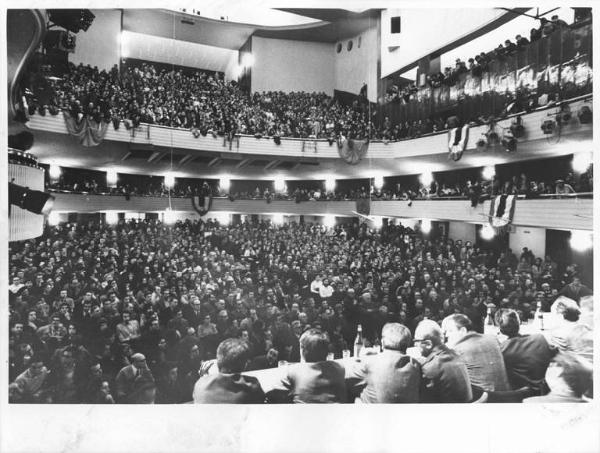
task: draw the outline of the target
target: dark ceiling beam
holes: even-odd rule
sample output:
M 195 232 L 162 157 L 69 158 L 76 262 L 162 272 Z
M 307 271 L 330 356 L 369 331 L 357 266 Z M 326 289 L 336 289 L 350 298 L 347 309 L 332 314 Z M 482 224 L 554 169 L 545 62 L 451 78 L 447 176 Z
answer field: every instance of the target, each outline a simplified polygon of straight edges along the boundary
M 127 160 L 132 154 L 132 152 L 130 151 L 126 153 L 120 160 L 123 161 Z

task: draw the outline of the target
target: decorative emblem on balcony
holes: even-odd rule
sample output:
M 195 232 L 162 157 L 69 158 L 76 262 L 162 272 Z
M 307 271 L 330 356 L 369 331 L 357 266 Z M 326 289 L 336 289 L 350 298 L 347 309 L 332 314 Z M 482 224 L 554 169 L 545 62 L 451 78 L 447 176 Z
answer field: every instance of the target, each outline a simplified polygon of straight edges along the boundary
M 513 220 L 517 196 L 513 195 L 499 195 L 492 199 L 490 207 L 489 220 L 489 224 L 498 232 L 507 230 L 510 226 Z
M 338 152 L 340 156 L 345 162 L 349 164 L 354 165 L 361 161 L 367 153 L 368 149 L 369 141 L 368 139 L 364 140 L 347 139 L 343 136 L 338 137 Z
M 447 120 L 450 127 L 448 134 L 449 139 L 448 143 L 449 155 L 448 157 L 454 161 L 458 161 L 462 156 L 462 154 L 466 148 L 468 140 L 469 131 L 469 127 L 468 123 L 462 126 L 462 128 L 458 126 L 459 121 L 457 117 L 451 117 Z
M 63 110 L 63 115 L 68 132 L 79 140 L 80 144 L 87 147 L 96 146 L 102 142 L 107 130 L 108 125 L 109 124 L 101 121 L 97 122 L 88 115 L 83 115 L 80 117 L 74 118 L 67 112 Z
M 191 196 L 192 205 L 194 209 L 200 216 L 204 216 L 210 211 L 212 204 L 212 195 L 205 195 L 203 196 Z

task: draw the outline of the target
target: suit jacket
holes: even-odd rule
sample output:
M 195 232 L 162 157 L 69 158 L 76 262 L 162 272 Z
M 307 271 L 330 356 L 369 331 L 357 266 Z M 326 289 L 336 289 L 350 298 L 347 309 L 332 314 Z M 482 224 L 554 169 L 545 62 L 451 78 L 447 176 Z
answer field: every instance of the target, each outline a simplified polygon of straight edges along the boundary
M 323 361 L 321 362 L 307 363 L 305 362 L 289 365 L 285 373 L 279 386 L 275 386 L 276 390 L 286 390 L 291 398 L 293 403 L 343 403 L 347 401 L 345 378 L 345 370 L 343 366 L 334 361 Z
M 361 389 L 360 398 L 363 403 L 418 403 L 421 383 L 421 367 L 416 360 L 398 351 L 385 349 L 381 354 L 368 356 L 355 363 L 347 377 L 347 384 L 354 389 Z
M 470 402 L 473 398 L 471 386 L 466 365 L 462 361 L 457 354 L 444 345 L 440 345 L 435 348 L 429 356 L 427 356 L 421 364 L 422 376 L 421 401 L 427 403 L 465 403 Z
M 195 384 L 193 394 L 194 403 L 199 404 L 262 404 L 265 399 L 264 393 L 258 381 L 255 377 L 240 375 L 242 374 L 228 374 L 219 372 L 215 374 L 210 374 L 202 376 Z
M 471 384 L 479 387 L 486 391 L 507 391 L 511 389 L 509 384 L 503 357 L 497 340 L 494 336 L 480 334 L 475 332 L 469 332 L 455 344 L 454 350 L 461 358 L 467 367 Z
M 142 384 L 149 381 L 154 382 L 154 379 L 149 369 L 139 369 L 135 370 L 133 365 L 129 365 L 122 368 L 118 373 L 115 379 L 117 402 L 122 403 L 134 403 L 138 387 Z
M 501 345 L 501 349 L 503 356 L 510 385 L 514 389 L 528 386 L 536 390 L 541 390 L 547 368 L 555 353 L 555 349 L 550 346 L 545 337 L 541 334 L 535 334 L 533 335 L 519 335 L 509 339 Z

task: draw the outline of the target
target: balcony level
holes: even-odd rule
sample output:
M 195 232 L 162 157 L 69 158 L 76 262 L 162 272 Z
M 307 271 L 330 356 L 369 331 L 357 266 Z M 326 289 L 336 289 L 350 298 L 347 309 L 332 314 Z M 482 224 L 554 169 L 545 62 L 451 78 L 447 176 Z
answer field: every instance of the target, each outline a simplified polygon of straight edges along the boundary
M 104 140 L 99 146 L 88 148 L 80 146 L 75 137 L 69 136 L 62 115 L 33 115 L 27 125 L 34 133 L 37 142 L 32 150 L 42 163 L 68 167 L 106 170 L 110 167 L 120 172 L 157 175 L 170 171 L 181 177 L 214 178 L 225 174 L 237 179 L 272 179 L 274 172 L 280 173 L 287 179 L 317 179 L 325 175 L 335 175 L 338 179 L 370 177 L 374 174 L 385 176 L 420 173 L 425 167 L 430 171 L 444 171 L 456 168 L 500 164 L 513 161 L 526 160 L 590 151 L 592 140 L 592 123 L 583 124 L 576 114 L 582 106 L 592 107 L 591 94 L 569 101 L 571 116 L 552 134 L 545 134 L 540 127 L 545 120 L 555 120 L 560 108 L 555 106 L 542 108 L 521 116 L 525 134 L 518 140 L 516 152 L 507 153 L 501 145 L 477 148 L 477 142 L 490 130 L 487 125 L 470 127 L 465 153 L 459 162 L 448 161 L 448 132 L 430 134 L 413 139 L 394 142 L 372 141 L 364 158 L 356 165 L 349 165 L 339 157 L 337 144 L 323 140 L 282 138 L 279 146 L 271 138 L 248 136 L 237 136 L 230 142 L 222 137 L 204 136 L 194 137 L 190 130 L 143 124 L 135 130 L 122 127 L 116 130 L 109 124 Z M 494 129 L 501 138 L 515 117 L 510 117 L 497 122 Z
M 578 196 L 558 199 L 547 198 L 533 199 L 517 199 L 515 207 L 513 225 L 563 230 L 584 230 L 591 231 L 593 227 L 593 199 Z M 173 211 L 192 217 L 201 217 L 195 212 L 191 198 L 173 198 L 169 201 L 168 197 L 144 197 L 132 196 L 128 200 L 123 196 L 76 194 L 70 193 L 55 193 L 54 212 L 61 213 L 131 212 L 136 213 L 163 212 L 170 206 Z M 415 200 L 410 204 L 406 201 L 399 200 L 375 201 L 371 202 L 371 214 L 375 216 L 394 218 L 426 219 L 483 224 L 487 223 L 490 210 L 490 200 L 473 207 L 470 201 L 465 199 L 433 199 L 429 200 Z M 205 218 L 211 218 L 211 214 L 226 213 L 250 215 L 255 214 L 267 215 L 272 214 L 315 216 L 355 217 L 356 201 L 309 201 L 297 203 L 295 201 L 275 200 L 269 203 L 265 200 L 239 200 L 231 201 L 226 198 L 214 198 L 211 210 Z

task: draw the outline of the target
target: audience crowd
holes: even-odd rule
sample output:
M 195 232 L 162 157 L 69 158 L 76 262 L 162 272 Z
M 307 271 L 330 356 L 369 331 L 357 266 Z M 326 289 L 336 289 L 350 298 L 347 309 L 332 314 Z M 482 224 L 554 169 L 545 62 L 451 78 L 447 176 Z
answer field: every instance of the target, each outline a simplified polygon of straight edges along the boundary
M 57 182 L 47 184 L 47 189 L 53 191 L 65 191 L 81 193 L 121 195 L 127 196 L 184 197 L 208 195 L 236 199 L 293 200 L 298 202 L 307 201 L 330 201 L 353 200 L 364 198 L 387 200 L 413 200 L 452 197 L 465 197 L 478 202 L 500 194 L 517 195 L 533 198 L 543 195 L 566 195 L 574 193 L 589 193 L 593 191 L 593 168 L 591 165 L 587 170 L 577 176 L 571 171 L 566 171 L 561 179 L 540 181 L 532 179 L 522 172 L 505 178 L 494 176 L 491 180 L 480 177 L 476 179 L 454 178 L 455 184 L 440 182 L 448 179 L 449 173 L 439 173 L 431 184 L 394 182 L 386 180 L 382 189 L 374 189 L 367 180 L 362 186 L 358 180 L 356 189 L 327 191 L 323 188 L 310 188 L 299 186 L 275 192 L 271 184 L 258 184 L 253 191 L 239 190 L 233 180 L 230 190 L 219 188 L 218 183 L 197 179 L 187 179 L 183 182 L 175 181 L 174 187 L 169 190 L 161 177 L 146 177 L 141 188 L 134 184 L 118 182 L 115 187 L 107 187 L 105 183 L 98 183 L 96 179 L 91 180 L 74 169 L 69 169 L 69 178 L 61 177 Z
M 41 238 L 9 244 L 10 401 L 14 403 L 107 403 L 258 402 L 347 402 L 357 398 L 364 402 L 465 402 L 473 400 L 506 401 L 530 396 L 579 399 L 590 393 L 588 371 L 582 363 L 591 359 L 587 337 L 591 328 L 591 290 L 580 281 L 576 264 L 557 264 L 550 256 L 536 257 L 526 247 L 517 255 L 510 250 L 485 250 L 469 242 L 421 234 L 399 225 L 387 225 L 379 231 L 356 225 L 327 228 L 312 224 L 244 223 L 225 227 L 213 221 L 179 222 L 170 227 L 154 220 L 122 222 L 114 226 L 96 223 L 64 223 L 47 229 Z M 547 345 L 535 337 L 536 365 L 524 365 L 522 353 L 514 367 L 495 341 L 481 340 L 487 308 L 497 313 L 501 333 L 515 342 L 525 341 L 517 334 L 521 321 L 532 319 L 539 304 L 545 312 L 557 306 L 566 323 Z M 383 348 L 383 353 L 361 361 L 350 377 L 344 375 L 342 366 L 326 357 L 341 358 L 352 346 L 360 323 L 366 347 Z M 282 380 L 268 388 L 243 371 L 277 367 L 280 361 L 291 362 Z M 388 389 L 385 383 L 394 382 L 401 387 L 424 389 L 421 397 L 400 389 Z M 414 341 L 422 359 L 412 359 L 405 354 Z M 378 377 L 383 370 L 402 374 L 399 380 Z M 551 363 L 555 349 L 566 358 Z M 472 354 L 472 342 L 480 352 L 485 345 L 485 354 Z M 484 367 L 470 363 L 481 359 L 487 361 Z M 544 379 L 547 369 L 554 379 Z

